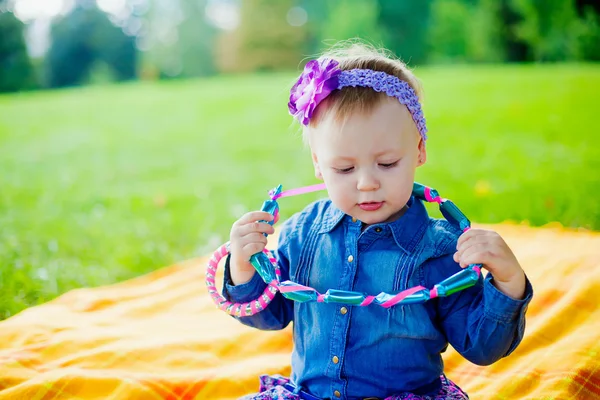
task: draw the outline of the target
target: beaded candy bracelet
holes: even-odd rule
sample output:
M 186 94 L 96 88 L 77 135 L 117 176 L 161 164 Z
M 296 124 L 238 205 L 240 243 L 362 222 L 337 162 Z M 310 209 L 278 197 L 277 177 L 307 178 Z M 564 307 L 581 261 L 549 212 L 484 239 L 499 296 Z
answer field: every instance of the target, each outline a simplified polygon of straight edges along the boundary
M 281 271 L 272 253 L 267 250 L 254 254 L 249 260 L 267 285 L 263 293 L 255 300 L 245 303 L 233 303 L 225 299 L 217 290 L 214 282 L 219 261 L 229 253 L 229 241 L 216 250 L 208 262 L 206 274 L 206 284 L 210 295 L 218 308 L 232 315 L 240 317 L 253 315 L 265 309 L 279 291 L 284 297 L 299 302 L 311 302 L 336 303 L 357 306 L 366 306 L 373 304 L 388 308 L 398 304 L 407 304 L 422 303 L 437 297 L 445 297 L 473 286 L 478 280 L 481 273 L 481 264 L 472 264 L 429 289 L 422 286 L 416 286 L 394 294 L 390 294 L 382 292 L 375 296 L 359 292 L 329 289 L 322 295 L 314 289 L 288 280 L 281 282 Z M 412 195 L 421 200 L 438 203 L 442 215 L 451 223 L 464 232 L 470 229 L 470 221 L 450 200 L 441 198 L 436 190 L 414 182 Z M 269 224 L 277 223 L 279 214 L 279 206 L 276 199 L 325 189 L 325 184 L 320 184 L 281 192 L 281 185 L 269 192 L 271 199 L 264 202 L 262 209 L 275 217 Z

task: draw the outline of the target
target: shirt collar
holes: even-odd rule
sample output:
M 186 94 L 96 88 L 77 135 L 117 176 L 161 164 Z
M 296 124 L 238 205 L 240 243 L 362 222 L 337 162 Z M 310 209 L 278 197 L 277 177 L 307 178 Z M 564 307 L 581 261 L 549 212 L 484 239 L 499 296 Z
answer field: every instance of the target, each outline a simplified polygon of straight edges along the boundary
M 428 225 L 429 217 L 422 201 L 411 197 L 407 204 L 409 208 L 399 219 L 388 224 L 391 230 L 395 241 L 398 246 L 407 253 L 412 253 L 422 239 Z
M 342 220 L 346 214 L 340 210 L 330 201 L 330 205 L 325 211 L 321 223 L 321 228 L 319 233 L 328 233 L 332 231 Z
M 390 223 L 377 224 L 383 226 L 388 226 L 397 245 L 406 253 L 412 253 L 422 238 L 428 225 L 429 218 L 426 210 L 424 204 L 413 196 L 409 200 L 407 204 L 408 208 L 404 214 L 397 220 Z M 329 207 L 325 211 L 322 220 L 320 233 L 326 233 L 330 232 L 339 225 L 346 215 L 331 203 Z

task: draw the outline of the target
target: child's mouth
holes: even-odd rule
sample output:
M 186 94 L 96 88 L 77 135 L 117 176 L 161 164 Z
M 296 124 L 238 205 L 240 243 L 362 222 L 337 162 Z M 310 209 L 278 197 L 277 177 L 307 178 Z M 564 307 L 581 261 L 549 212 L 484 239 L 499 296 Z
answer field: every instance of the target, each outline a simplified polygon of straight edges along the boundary
M 373 211 L 377 210 L 382 207 L 383 203 L 384 202 L 367 202 L 363 203 L 359 203 L 358 205 L 362 210 L 369 211 Z

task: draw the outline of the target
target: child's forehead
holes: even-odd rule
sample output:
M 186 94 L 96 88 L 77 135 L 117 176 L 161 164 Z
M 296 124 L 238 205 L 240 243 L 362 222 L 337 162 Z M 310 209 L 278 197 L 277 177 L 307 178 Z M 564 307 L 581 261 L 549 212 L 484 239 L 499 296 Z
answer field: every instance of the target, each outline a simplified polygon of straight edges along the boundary
M 365 158 L 372 159 L 379 159 L 389 157 L 396 157 L 403 153 L 404 148 L 399 146 L 383 149 L 385 150 L 369 149 L 361 146 L 354 149 L 354 151 L 340 148 L 335 148 L 327 152 L 330 158 L 334 161 L 338 161 L 345 162 L 343 161 L 353 162 L 359 159 Z
M 356 143 L 370 149 L 380 144 L 384 149 L 392 144 L 407 145 L 419 136 L 419 132 L 406 107 L 393 101 L 382 103 L 371 110 L 363 112 L 359 111 L 350 114 L 343 118 L 339 118 L 332 113 L 325 115 L 317 126 L 308 128 L 310 141 L 316 144 L 320 142 L 332 142 L 341 147 L 346 147 Z
M 397 157 L 402 155 L 411 148 L 416 148 L 416 140 L 411 140 L 401 133 L 394 131 L 386 132 L 368 132 L 352 134 L 342 133 L 338 132 L 334 134 L 330 133 L 326 133 L 316 140 L 312 141 L 311 146 L 312 151 L 328 159 L 342 161 L 354 161 L 360 159 L 377 159 Z M 418 133 L 413 134 L 416 137 Z
M 316 127 L 317 130 L 321 125 L 326 125 L 326 130 L 342 130 L 349 127 L 358 126 L 371 126 L 375 128 L 382 125 L 406 126 L 415 126 L 414 122 L 410 113 L 406 107 L 395 99 L 386 97 L 369 107 L 357 107 L 349 109 L 342 109 L 331 104 L 327 109 L 322 110 L 323 114 L 321 121 Z

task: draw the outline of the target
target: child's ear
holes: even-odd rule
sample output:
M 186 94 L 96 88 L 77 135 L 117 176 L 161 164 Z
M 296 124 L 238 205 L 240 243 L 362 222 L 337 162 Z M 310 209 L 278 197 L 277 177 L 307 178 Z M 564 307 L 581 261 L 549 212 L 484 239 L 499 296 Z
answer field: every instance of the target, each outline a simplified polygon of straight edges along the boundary
M 311 152 L 313 163 L 314 168 L 315 172 L 315 177 L 320 180 L 323 180 L 322 172 L 321 171 L 316 154 L 313 152 Z
M 421 137 L 420 140 L 418 147 L 418 152 L 417 167 L 421 166 L 422 165 L 426 162 L 427 156 L 425 142 Z

